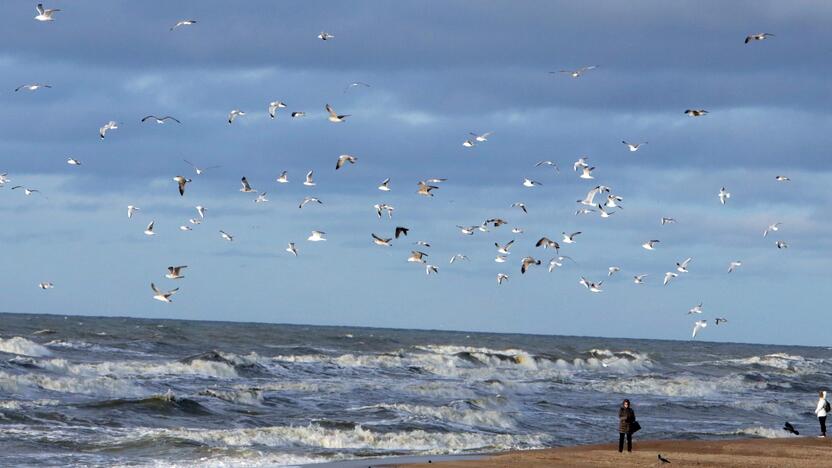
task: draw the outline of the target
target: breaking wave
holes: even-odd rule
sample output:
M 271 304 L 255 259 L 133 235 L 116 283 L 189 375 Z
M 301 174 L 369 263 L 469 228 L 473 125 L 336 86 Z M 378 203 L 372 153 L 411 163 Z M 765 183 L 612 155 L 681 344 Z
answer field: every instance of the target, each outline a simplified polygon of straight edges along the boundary
M 40 357 L 49 356 L 52 354 L 46 347 L 22 337 L 12 337 L 14 338 L 4 339 L 0 338 L 0 351 L 7 353 L 27 356 Z

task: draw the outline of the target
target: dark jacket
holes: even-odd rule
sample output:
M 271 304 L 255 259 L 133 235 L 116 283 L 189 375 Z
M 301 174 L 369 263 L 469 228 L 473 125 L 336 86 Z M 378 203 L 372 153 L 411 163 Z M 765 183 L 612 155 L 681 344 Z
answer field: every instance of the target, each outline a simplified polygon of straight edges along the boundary
M 619 433 L 627 433 L 631 432 L 631 424 L 636 420 L 634 411 L 630 408 L 625 408 L 622 406 L 619 411 Z

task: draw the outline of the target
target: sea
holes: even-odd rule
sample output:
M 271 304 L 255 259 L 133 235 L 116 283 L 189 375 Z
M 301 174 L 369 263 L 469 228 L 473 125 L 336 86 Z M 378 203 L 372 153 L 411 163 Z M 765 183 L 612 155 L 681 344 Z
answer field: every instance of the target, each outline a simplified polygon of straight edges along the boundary
M 634 439 L 699 439 L 788 437 L 782 426 L 788 420 L 804 435 L 818 432 L 814 411 L 818 391 L 832 384 L 832 351 L 828 348 L 703 342 L 342 327 L 75 316 L 0 314 L 0 466 L 260 466 L 301 465 L 378 457 L 473 454 L 617 441 L 617 412 L 623 398 L 630 399 L 642 429 Z

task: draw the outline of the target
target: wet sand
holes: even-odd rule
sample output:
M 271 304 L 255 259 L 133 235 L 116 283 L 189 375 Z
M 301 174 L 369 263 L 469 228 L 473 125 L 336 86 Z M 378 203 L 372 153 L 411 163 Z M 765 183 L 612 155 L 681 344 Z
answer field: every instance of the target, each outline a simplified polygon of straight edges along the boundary
M 814 437 L 792 437 L 777 439 L 754 439 L 699 441 L 635 441 L 633 453 L 617 453 L 617 444 L 591 445 L 507 453 L 489 456 L 475 460 L 433 460 L 410 464 L 373 464 L 372 466 L 423 468 L 428 465 L 443 468 L 566 467 L 648 467 L 652 466 L 729 467 L 735 468 L 756 467 L 796 468 L 811 467 L 832 467 L 832 439 L 821 439 Z M 659 463 L 658 453 L 670 460 L 670 465 Z

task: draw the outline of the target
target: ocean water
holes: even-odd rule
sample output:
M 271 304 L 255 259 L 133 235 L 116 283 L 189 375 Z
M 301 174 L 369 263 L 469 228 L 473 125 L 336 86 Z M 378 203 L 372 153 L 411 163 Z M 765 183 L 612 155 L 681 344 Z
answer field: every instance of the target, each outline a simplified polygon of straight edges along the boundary
M 635 438 L 712 439 L 730 437 L 786 437 L 781 425 L 788 420 L 808 435 L 818 431 L 813 413 L 817 391 L 832 382 L 831 350 L 823 348 L 599 338 L 163 320 L 0 314 L 0 465 L 261 466 L 306 464 L 378 456 L 461 454 L 617 441 L 617 409 L 622 398 L 630 398 L 643 429 Z

